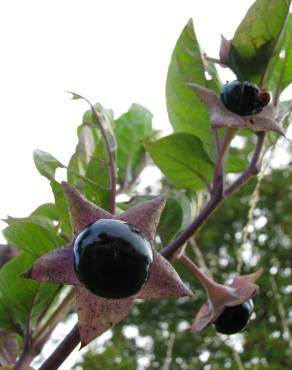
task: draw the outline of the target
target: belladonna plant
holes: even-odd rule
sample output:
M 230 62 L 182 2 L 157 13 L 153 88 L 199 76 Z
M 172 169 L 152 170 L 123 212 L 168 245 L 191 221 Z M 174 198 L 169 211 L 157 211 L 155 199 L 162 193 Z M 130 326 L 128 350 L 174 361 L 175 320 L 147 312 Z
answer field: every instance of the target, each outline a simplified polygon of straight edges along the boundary
M 81 345 L 84 346 L 127 316 L 136 298 L 143 299 L 160 299 L 168 297 L 175 297 L 192 295 L 191 291 L 185 286 L 174 269 L 167 260 L 153 249 L 153 262 L 149 274 L 149 278 L 145 284 L 136 294 L 131 294 L 127 297 L 118 299 L 109 299 L 92 293 L 77 277 L 74 270 L 74 260 L 73 248 L 74 240 L 65 247 L 57 249 L 42 256 L 23 276 L 40 281 L 54 282 L 60 284 L 68 284 L 76 286 L 76 304 Z M 143 231 L 149 240 L 153 240 L 160 216 L 166 200 L 160 198 L 138 205 L 129 209 L 123 214 L 115 216 L 89 202 L 74 188 L 66 183 L 62 183 L 69 200 L 74 227 L 74 232 L 77 237 L 83 230 L 96 221 L 115 220 L 126 222 Z M 123 269 L 120 276 L 113 271 L 107 272 L 107 268 L 111 270 L 111 265 L 105 257 L 104 263 L 108 266 L 102 266 L 96 261 L 97 268 L 103 269 L 104 277 L 97 275 L 98 279 L 103 279 L 104 284 L 109 286 L 113 290 L 114 284 L 118 285 L 120 296 L 124 295 L 123 289 L 129 289 L 129 281 L 125 282 L 124 286 L 119 285 L 126 273 Z M 104 247 L 110 247 L 110 243 L 106 242 Z M 139 257 L 133 263 L 139 263 Z M 124 261 L 128 270 L 127 261 Z
M 152 129 L 152 114 L 137 103 L 118 119 L 114 119 L 112 111 L 104 109 L 100 104 L 94 105 L 76 93 L 72 98 L 85 100 L 90 106 L 78 131 L 78 145 L 68 165 L 64 165 L 48 153 L 37 150 L 34 154 L 35 164 L 40 173 L 49 180 L 55 197 L 55 204 L 43 205 L 25 219 L 8 218 L 4 235 L 11 246 L 16 246 L 23 251 L 6 263 L 6 256 L 0 271 L 0 326 L 4 322 L 5 339 L 1 333 L 2 348 L 11 348 L 10 354 L 4 362 L 0 346 L 0 365 L 15 364 L 15 370 L 26 370 L 48 340 L 55 327 L 71 309 L 74 300 L 78 318 L 78 322 L 41 366 L 40 370 L 55 370 L 81 342 L 82 348 L 97 337 L 126 318 L 136 301 L 184 297 L 191 300 L 195 297 L 190 288 L 191 282 L 183 281 L 171 264 L 175 260 L 186 265 L 206 290 L 208 300 L 200 308 L 193 306 L 197 313 L 191 327 L 194 335 L 212 323 L 219 333 L 233 334 L 245 329 L 255 301 L 255 312 L 258 287 L 255 282 L 263 270 L 252 267 L 255 272 L 236 276 L 230 284 L 214 281 L 197 267 L 189 255 L 188 242 L 221 204 L 253 177 L 260 173 L 265 152 L 274 145 L 279 136 L 284 137 L 292 102 L 280 103 L 281 92 L 292 82 L 287 65 L 291 65 L 291 37 L 287 29 L 290 1 L 263 1 L 255 1 L 230 42 L 223 38 L 218 59 L 210 58 L 205 55 L 197 41 L 192 22 L 188 22 L 177 42 L 169 66 L 166 88 L 167 107 L 174 133 L 158 139 L 158 132 Z M 137 194 L 137 181 L 148 164 L 147 153 L 164 176 L 162 195 Z M 243 160 L 239 150 L 234 152 L 230 146 L 234 136 L 244 134 L 249 154 Z M 214 62 L 231 69 L 237 77 L 224 86 L 220 81 Z M 254 19 L 272 19 L 273 11 L 277 16 L 277 24 L 270 28 L 261 27 L 261 22 L 254 24 Z M 67 179 L 61 183 L 56 180 L 56 170 L 60 168 L 67 168 Z M 55 299 L 66 284 L 74 286 L 61 300 Z M 11 337 L 11 331 L 23 338 L 21 350 L 17 352 L 17 340 Z M 117 194 L 130 196 L 129 202 L 117 201 Z M 175 213 L 174 203 L 181 213 Z M 285 57 L 276 57 L 284 52 Z

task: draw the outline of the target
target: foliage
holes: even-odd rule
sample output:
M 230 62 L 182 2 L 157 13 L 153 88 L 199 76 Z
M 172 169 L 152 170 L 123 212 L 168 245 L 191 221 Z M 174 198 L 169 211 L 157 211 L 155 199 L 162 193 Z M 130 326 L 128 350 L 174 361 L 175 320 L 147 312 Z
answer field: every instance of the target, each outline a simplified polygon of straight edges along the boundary
M 234 277 L 236 271 L 247 273 L 262 265 L 265 271 L 259 283 L 261 292 L 255 299 L 256 309 L 248 329 L 236 336 L 235 342 L 226 336 L 216 335 L 212 326 L 206 328 L 203 335 L 186 331 L 204 299 L 205 295 L 193 274 L 177 259 L 173 261 L 173 265 L 195 294 L 193 298 L 164 299 L 157 301 L 138 301 L 130 315 L 112 330 L 112 337 L 99 347 L 92 346 L 78 365 L 85 369 L 137 369 L 143 358 L 148 364 L 144 368 L 189 369 L 215 369 L 243 367 L 247 369 L 292 369 L 289 328 L 291 281 L 291 173 L 292 163 L 286 168 L 272 169 L 262 181 L 257 198 L 250 198 L 258 180 L 251 180 L 247 185 L 241 186 L 258 172 L 260 152 L 273 148 L 278 138 L 279 133 L 255 134 L 251 117 L 249 130 L 236 130 L 226 127 L 218 129 L 213 125 L 212 115 L 218 111 L 218 102 L 206 104 L 188 85 L 192 83 L 208 89 L 209 96 L 219 95 L 222 86 L 216 66 L 216 60 L 205 55 L 197 39 L 192 20 L 189 20 L 179 37 L 170 60 L 166 84 L 166 102 L 173 134 L 161 138 L 152 125 L 152 113 L 142 105 L 132 104 L 127 112 L 115 119 L 113 111 L 98 103 L 85 113 L 77 130 L 78 145 L 66 166 L 49 153 L 39 150 L 34 150 L 34 162 L 39 173 L 49 181 L 54 197 L 54 202 L 41 205 L 28 216 L 22 218 L 6 217 L 7 226 L 3 232 L 9 246 L 0 246 L 0 327 L 2 348 L 11 348 L 10 357 L 0 352 L 0 366 L 9 366 L 16 360 L 15 351 L 20 355 L 19 364 L 31 362 L 37 351 L 41 351 L 55 327 L 71 308 L 72 291 L 66 296 L 67 287 L 25 279 L 21 274 L 30 268 L 37 258 L 68 243 L 73 237 L 73 223 L 64 189 L 55 176 L 57 168 L 67 169 L 67 182 L 76 188 L 92 203 L 112 213 L 116 192 L 128 197 L 128 201 L 116 203 L 119 212 L 156 196 L 158 191 L 168 199 L 161 217 L 154 244 L 168 260 L 178 255 L 168 253 L 174 242 L 176 252 L 188 243 L 186 252 L 201 267 L 209 270 L 221 284 Z M 273 115 L 268 117 L 275 127 L 288 127 L 292 101 L 280 102 L 280 94 L 291 82 L 292 51 L 290 0 L 257 0 L 249 10 L 234 34 L 234 38 L 221 47 L 219 62 L 233 71 L 239 79 L 250 80 L 271 91 L 272 97 Z M 145 194 L 138 194 L 136 189 L 144 170 L 154 165 L 161 170 L 162 178 L 155 190 L 146 188 Z M 201 218 L 205 223 L 198 233 L 199 222 L 188 235 L 189 224 Z M 239 148 L 230 144 L 236 134 L 242 144 Z M 14 246 L 21 252 L 17 253 L 6 254 Z M 243 346 L 239 357 L 235 344 Z M 128 338 L 131 327 L 136 333 L 134 337 Z M 167 352 L 171 359 L 171 366 L 167 367 Z M 73 99 L 83 98 L 73 93 Z M 240 186 L 241 190 L 229 198 Z M 251 203 L 255 208 L 250 213 Z M 60 299 L 61 293 L 67 297 Z

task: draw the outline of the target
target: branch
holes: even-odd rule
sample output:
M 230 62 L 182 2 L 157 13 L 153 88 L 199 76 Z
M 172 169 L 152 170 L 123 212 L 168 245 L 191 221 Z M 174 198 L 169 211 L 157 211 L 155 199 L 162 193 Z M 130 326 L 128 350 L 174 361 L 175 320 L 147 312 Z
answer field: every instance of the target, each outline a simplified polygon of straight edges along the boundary
M 167 246 L 162 250 L 161 255 L 167 259 L 171 259 L 174 255 L 177 250 L 198 230 L 200 226 L 202 226 L 208 218 L 214 211 L 219 204 L 220 204 L 223 199 L 221 185 L 213 194 L 207 204 L 191 224 L 186 228 L 184 232 L 175 239 Z
M 258 138 L 256 147 L 253 156 L 249 165 L 245 172 L 227 188 L 222 195 L 223 183 L 223 178 L 219 182 L 218 178 L 214 177 L 214 184 L 216 184 L 216 187 L 213 186 L 213 193 L 206 205 L 191 224 L 185 229 L 185 231 L 174 240 L 170 242 L 170 244 L 163 249 L 161 253 L 165 258 L 170 259 L 174 256 L 176 251 L 180 249 L 187 241 L 190 237 L 196 233 L 199 228 L 203 225 L 221 202 L 225 199 L 231 195 L 237 190 L 253 176 L 259 172 L 259 160 L 260 154 L 263 146 L 265 135 L 264 131 L 257 134 Z
M 70 332 L 64 339 L 50 356 L 41 366 L 38 370 L 53 370 L 58 369 L 58 368 L 77 346 L 80 343 L 79 328 L 77 323 Z
M 161 255 L 169 260 L 174 256 L 176 251 L 181 248 L 184 243 L 204 224 L 217 207 L 224 199 L 232 194 L 252 176 L 259 171 L 257 166 L 265 135 L 266 134 L 262 132 L 258 134 L 258 142 L 253 156 L 249 166 L 245 172 L 229 187 L 223 195 L 223 181 L 216 180 L 216 187 L 212 189 L 212 195 L 203 209 L 189 226 L 185 230 L 185 231 L 162 250 Z M 50 356 L 38 370 L 54 370 L 58 368 L 80 342 L 80 338 L 78 324 L 76 324 L 69 334 L 64 339 L 55 350 L 51 356 Z
M 258 138 L 257 144 L 252 158 L 248 168 L 247 169 L 241 176 L 239 176 L 237 180 L 226 189 L 224 193 L 224 197 L 227 197 L 234 193 L 237 190 L 253 176 L 259 173 L 260 167 L 259 158 L 260 160 L 260 155 L 263 145 L 265 136 L 265 132 L 260 132 L 257 134 Z

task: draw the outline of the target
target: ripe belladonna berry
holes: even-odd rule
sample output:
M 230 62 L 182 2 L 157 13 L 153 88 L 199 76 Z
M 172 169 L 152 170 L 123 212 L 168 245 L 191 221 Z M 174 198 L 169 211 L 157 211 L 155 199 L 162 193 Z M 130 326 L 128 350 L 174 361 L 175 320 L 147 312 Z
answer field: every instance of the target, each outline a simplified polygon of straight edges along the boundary
M 139 292 L 146 282 L 149 275 L 153 259 L 153 254 L 149 240 L 146 237 L 137 227 L 122 221 L 111 219 L 100 219 L 90 225 L 79 234 L 74 243 L 74 265 L 76 276 L 86 287 L 90 291 L 98 296 L 110 299 L 117 299 L 129 297 Z
M 255 84 L 249 81 L 245 81 L 236 80 L 228 83 L 223 87 L 221 94 L 221 99 L 226 108 L 231 111 L 238 114 L 243 116 L 256 114 L 262 111 L 263 108 L 269 103 L 270 99 L 270 95 L 268 92 L 261 89 Z
M 237 333 L 241 331 L 246 325 L 251 315 L 254 306 L 252 300 L 248 300 L 242 304 L 230 307 L 226 307 L 222 313 L 217 319 L 214 323 L 217 332 L 224 334 L 228 334 L 228 335 Z

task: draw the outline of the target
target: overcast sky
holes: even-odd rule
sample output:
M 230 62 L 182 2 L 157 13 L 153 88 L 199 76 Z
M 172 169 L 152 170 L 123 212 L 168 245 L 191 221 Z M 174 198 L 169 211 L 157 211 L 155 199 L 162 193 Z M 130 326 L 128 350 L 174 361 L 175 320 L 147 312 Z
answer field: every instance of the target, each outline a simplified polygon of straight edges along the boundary
M 165 102 L 165 83 L 167 70 L 173 48 L 179 35 L 189 18 L 193 17 L 198 38 L 206 52 L 217 58 L 221 32 L 228 38 L 232 37 L 235 29 L 253 1 L 209 0 L 198 1 L 182 0 L 159 1 L 155 0 L 94 0 L 10 0 L 0 2 L 1 57 L 0 62 L 1 103 L 0 116 L 0 159 L 1 169 L 0 202 L 0 218 L 4 218 L 7 214 L 20 217 L 25 216 L 40 204 L 53 200 L 47 180 L 39 175 L 33 164 L 32 153 L 35 147 L 47 151 L 66 164 L 76 145 L 76 129 L 87 106 L 82 102 L 71 101 L 66 91 L 75 91 L 114 110 L 116 116 L 126 111 L 133 101 L 146 106 L 154 115 L 154 125 L 169 131 Z M 4 223 L 0 223 L 0 228 L 5 227 Z
M 217 56 L 221 32 L 229 39 L 252 1 L 198 1 L 180 0 L 168 1 L 140 0 L 107 1 L 73 0 L 51 1 L 31 0 L 10 0 L 1 2 L 0 9 L 1 54 L 0 65 L 1 98 L 0 121 L 0 156 L 1 170 L 0 219 L 7 215 L 24 216 L 40 204 L 52 200 L 51 192 L 47 181 L 38 174 L 32 161 L 32 151 L 36 148 L 48 151 L 66 164 L 76 145 L 76 127 L 80 122 L 82 113 L 87 107 L 85 103 L 72 101 L 66 91 L 74 91 L 84 95 L 94 102 L 100 101 L 104 106 L 114 109 L 116 116 L 126 111 L 132 102 L 141 103 L 153 112 L 155 127 L 169 128 L 165 104 L 165 82 L 168 64 L 177 38 L 190 17 L 194 18 L 197 34 L 205 50 L 212 56 Z

